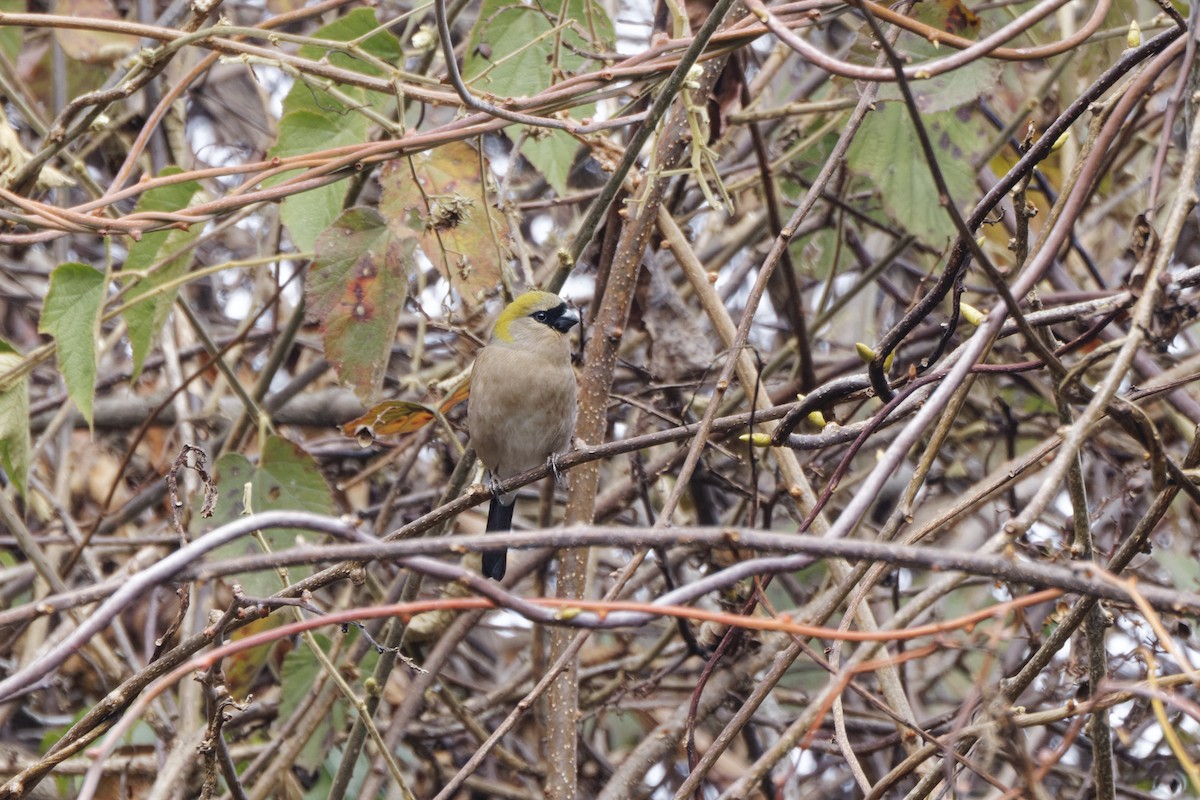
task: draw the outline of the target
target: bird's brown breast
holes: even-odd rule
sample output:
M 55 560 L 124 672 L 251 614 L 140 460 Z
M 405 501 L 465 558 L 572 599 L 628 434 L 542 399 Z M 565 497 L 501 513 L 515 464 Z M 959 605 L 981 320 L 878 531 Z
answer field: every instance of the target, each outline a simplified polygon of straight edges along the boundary
M 479 354 L 472 375 L 468 411 L 468 420 L 472 441 L 481 461 L 496 477 L 503 479 L 543 464 L 551 455 L 567 449 L 573 434 L 577 405 L 575 376 L 568 360 L 490 344 Z

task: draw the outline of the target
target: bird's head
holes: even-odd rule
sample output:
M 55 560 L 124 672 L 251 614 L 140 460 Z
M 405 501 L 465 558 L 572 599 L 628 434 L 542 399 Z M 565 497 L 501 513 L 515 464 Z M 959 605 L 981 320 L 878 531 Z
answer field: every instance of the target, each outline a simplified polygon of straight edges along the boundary
M 521 295 L 506 307 L 496 320 L 492 336 L 492 343 L 510 344 L 522 347 L 528 347 L 564 341 L 566 333 L 579 322 L 579 318 L 558 295 L 541 291 L 530 291 Z

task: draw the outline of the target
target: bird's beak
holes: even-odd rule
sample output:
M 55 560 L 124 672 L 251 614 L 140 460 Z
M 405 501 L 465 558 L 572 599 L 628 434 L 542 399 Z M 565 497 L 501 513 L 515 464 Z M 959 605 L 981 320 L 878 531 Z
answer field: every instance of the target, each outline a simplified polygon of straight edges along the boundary
M 580 319 L 575 313 L 568 309 L 566 310 L 553 321 L 552 326 L 561 333 L 566 333 L 574 326 L 579 323 Z

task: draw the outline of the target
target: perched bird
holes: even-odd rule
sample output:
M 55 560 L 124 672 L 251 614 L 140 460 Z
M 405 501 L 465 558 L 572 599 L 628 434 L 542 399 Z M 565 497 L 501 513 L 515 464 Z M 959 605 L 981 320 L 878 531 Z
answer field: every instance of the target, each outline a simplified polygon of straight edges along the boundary
M 567 333 L 580 320 L 557 294 L 532 290 L 516 298 L 497 318 L 489 344 L 479 353 L 473 368 L 468 404 L 468 422 L 472 443 L 482 463 L 489 470 L 493 484 L 541 465 L 568 448 L 573 435 L 577 411 L 577 390 Z M 487 532 L 511 530 L 516 493 L 494 494 L 489 509 Z M 500 548 L 483 552 L 483 574 L 496 580 L 504 578 L 507 549 Z

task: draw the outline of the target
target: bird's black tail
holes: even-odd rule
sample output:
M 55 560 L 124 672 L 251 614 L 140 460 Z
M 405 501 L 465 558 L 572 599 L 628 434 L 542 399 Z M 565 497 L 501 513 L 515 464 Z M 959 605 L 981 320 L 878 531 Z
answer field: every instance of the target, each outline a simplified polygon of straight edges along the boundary
M 506 505 L 497 498 L 493 498 L 490 503 L 486 531 L 491 532 L 510 531 L 516 502 Z M 494 549 L 482 552 L 482 570 L 484 575 L 495 580 L 502 580 L 506 571 L 506 562 L 507 548 Z

